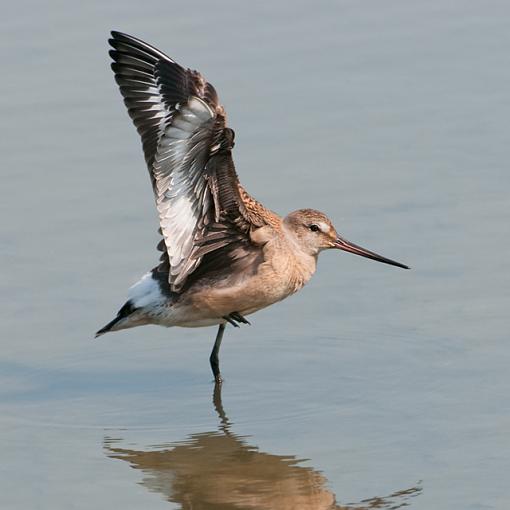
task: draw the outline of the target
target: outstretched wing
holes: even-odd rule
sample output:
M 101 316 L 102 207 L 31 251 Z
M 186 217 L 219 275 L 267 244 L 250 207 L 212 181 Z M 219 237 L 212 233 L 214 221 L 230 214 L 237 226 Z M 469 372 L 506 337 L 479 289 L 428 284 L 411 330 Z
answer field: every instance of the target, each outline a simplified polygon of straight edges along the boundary
M 199 265 L 205 255 L 235 243 L 248 242 L 251 227 L 264 225 L 265 217 L 276 217 L 247 195 L 239 183 L 231 156 L 234 140 L 233 130 L 227 128 L 224 109 L 219 103 L 216 91 L 198 72 L 183 68 L 166 55 L 139 39 L 117 32 L 112 32 L 111 45 L 112 68 L 129 113 L 140 135 L 153 186 L 163 239 L 158 247 L 164 251 L 163 264 L 168 266 L 170 288 L 175 291 L 180 290 L 188 277 Z

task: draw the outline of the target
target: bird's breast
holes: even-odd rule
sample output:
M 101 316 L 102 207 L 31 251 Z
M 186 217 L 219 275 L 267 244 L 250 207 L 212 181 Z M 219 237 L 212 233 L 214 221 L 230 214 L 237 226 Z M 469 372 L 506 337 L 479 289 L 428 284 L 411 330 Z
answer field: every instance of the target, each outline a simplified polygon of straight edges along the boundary
M 266 246 L 264 256 L 264 261 L 260 264 L 256 273 L 246 277 L 239 275 L 233 275 L 222 283 L 217 285 L 209 285 L 194 289 L 190 296 L 194 306 L 211 316 L 223 316 L 236 311 L 242 314 L 249 314 L 271 305 L 286 298 L 301 289 L 312 276 L 316 267 L 315 258 L 297 257 L 292 253 L 279 250 L 275 247 Z

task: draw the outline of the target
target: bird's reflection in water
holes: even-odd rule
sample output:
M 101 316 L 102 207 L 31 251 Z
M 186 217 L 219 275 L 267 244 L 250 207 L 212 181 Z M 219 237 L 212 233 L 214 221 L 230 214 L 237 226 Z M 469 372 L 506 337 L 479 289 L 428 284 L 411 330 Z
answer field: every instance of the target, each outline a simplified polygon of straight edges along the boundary
M 231 432 L 231 426 L 222 406 L 220 386 L 215 386 L 213 401 L 220 420 L 220 430 L 190 435 L 188 439 L 158 451 L 147 451 L 122 448 L 118 446 L 120 439 L 106 438 L 104 445 L 108 457 L 125 460 L 134 468 L 141 470 L 145 474 L 142 484 L 151 491 L 162 493 L 167 501 L 180 504 L 183 510 L 331 510 L 396 509 L 409 504 L 409 499 L 420 494 L 422 488 L 414 487 L 399 491 L 385 497 L 373 497 L 354 504 L 338 504 L 334 495 L 327 487 L 327 480 L 322 474 L 312 468 L 299 465 L 301 461 L 292 456 L 280 456 L 262 452 L 246 443 L 246 439 Z

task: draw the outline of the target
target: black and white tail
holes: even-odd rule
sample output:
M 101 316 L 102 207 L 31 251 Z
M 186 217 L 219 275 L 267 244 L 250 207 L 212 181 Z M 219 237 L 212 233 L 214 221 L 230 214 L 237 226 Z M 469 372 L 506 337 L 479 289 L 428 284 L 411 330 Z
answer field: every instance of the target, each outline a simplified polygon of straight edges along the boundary
M 108 332 L 115 331 L 119 329 L 123 329 L 120 323 L 129 316 L 136 310 L 131 301 L 127 301 L 121 308 L 114 319 L 107 324 L 102 328 L 96 332 L 95 337 L 96 338 Z

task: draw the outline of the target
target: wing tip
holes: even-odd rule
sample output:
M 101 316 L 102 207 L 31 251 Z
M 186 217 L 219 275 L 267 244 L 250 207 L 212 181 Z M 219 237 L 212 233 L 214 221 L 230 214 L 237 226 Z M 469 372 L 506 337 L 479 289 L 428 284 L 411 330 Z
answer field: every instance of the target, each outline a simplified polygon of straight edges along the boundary
M 136 38 L 126 33 L 116 30 L 111 30 L 110 33 L 112 39 L 116 40 L 129 39 L 127 40 L 132 39 L 136 40 Z
M 119 31 L 115 30 L 111 30 L 110 33 L 110 37 L 108 38 L 108 42 L 110 46 L 115 47 L 115 42 L 124 40 L 128 39 L 131 37 L 129 35 Z
M 111 37 L 107 40 L 111 46 L 115 48 L 117 44 L 125 44 L 130 45 L 137 49 L 148 53 L 159 59 L 168 60 L 169 62 L 176 63 L 173 59 L 155 47 L 138 38 L 123 32 L 115 30 L 111 30 L 110 33 Z

